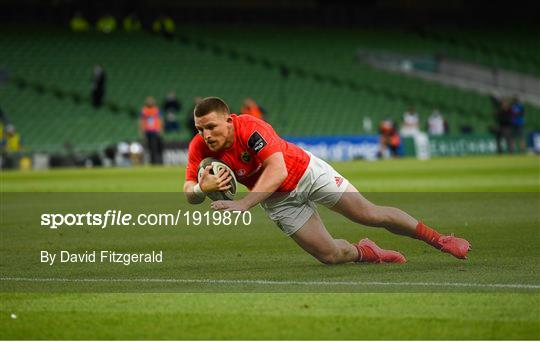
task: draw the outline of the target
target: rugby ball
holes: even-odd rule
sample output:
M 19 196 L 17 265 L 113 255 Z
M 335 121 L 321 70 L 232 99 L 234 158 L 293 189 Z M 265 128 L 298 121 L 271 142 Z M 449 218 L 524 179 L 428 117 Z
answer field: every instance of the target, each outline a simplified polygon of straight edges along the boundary
M 225 191 L 210 192 L 206 195 L 213 200 L 233 200 L 237 190 L 237 182 L 234 173 L 230 167 L 219 159 L 209 157 L 202 160 L 199 165 L 198 170 L 198 181 L 200 182 L 204 169 L 209 165 L 212 165 L 212 169 L 210 170 L 210 174 L 217 174 L 222 169 L 228 169 L 230 174 L 232 178 L 230 182 L 231 187 Z

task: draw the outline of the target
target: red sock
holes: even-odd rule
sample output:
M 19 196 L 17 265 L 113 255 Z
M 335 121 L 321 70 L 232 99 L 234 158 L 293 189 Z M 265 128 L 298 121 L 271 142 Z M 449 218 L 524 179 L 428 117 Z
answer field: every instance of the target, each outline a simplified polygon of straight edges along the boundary
M 438 241 L 441 235 L 440 233 L 424 224 L 423 222 L 419 221 L 416 227 L 415 236 L 418 239 L 422 240 L 436 248 L 440 249 L 441 247 Z
M 369 248 L 364 247 L 360 246 L 357 244 L 353 245 L 357 248 L 358 252 L 358 258 L 357 262 L 365 261 L 366 262 L 371 262 L 378 261 L 379 257 Z

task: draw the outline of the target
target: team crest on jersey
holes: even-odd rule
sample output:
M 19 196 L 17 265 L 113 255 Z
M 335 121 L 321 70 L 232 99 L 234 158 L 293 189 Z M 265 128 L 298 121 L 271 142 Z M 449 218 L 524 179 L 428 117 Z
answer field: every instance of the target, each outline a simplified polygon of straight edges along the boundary
M 335 182 L 338 187 L 342 185 L 341 184 L 343 183 L 343 177 L 341 177 L 335 176 L 334 179 L 335 177 Z
M 248 152 L 247 151 L 243 151 L 241 154 L 241 160 L 245 163 L 249 163 L 251 159 L 251 158 Z

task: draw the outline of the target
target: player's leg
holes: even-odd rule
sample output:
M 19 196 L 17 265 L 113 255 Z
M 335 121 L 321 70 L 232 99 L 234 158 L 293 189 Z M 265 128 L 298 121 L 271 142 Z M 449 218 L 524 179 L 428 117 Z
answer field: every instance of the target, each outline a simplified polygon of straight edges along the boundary
M 352 244 L 345 240 L 332 238 L 326 229 L 318 213 L 314 212 L 310 219 L 297 231 L 291 235 L 292 239 L 307 252 L 323 263 L 328 264 L 336 264 L 357 261 L 359 258 L 358 250 Z
M 418 221 L 404 211 L 396 208 L 376 205 L 372 203 L 359 193 L 352 184 L 349 184 L 346 190 L 338 201 L 331 209 L 345 216 L 354 222 L 373 227 L 382 227 L 396 234 L 415 237 L 415 232 Z
M 407 260 L 399 253 L 394 251 L 384 250 L 368 239 L 364 239 L 357 244 L 352 244 L 345 240 L 332 238 L 326 229 L 318 213 L 315 211 L 305 224 L 291 236 L 294 241 L 307 252 L 323 263 L 328 264 L 338 264 L 350 262 L 372 262 L 376 263 L 385 262 L 403 263 Z
M 401 210 L 396 208 L 375 205 L 362 196 L 355 187 L 349 184 L 346 190 L 337 202 L 331 209 L 345 216 L 354 222 L 365 225 L 375 227 L 382 227 L 393 233 L 407 236 L 422 240 L 436 248 L 449 253 L 458 258 L 466 258 L 466 254 L 470 250 L 470 246 L 469 242 L 463 239 L 451 236 L 444 236 Z
M 322 204 L 355 222 L 374 227 L 383 227 L 394 233 L 411 237 L 422 240 L 441 250 L 448 252 L 459 258 L 465 258 L 470 244 L 465 240 L 451 236 L 445 237 L 429 227 L 415 219 L 400 209 L 375 205 L 362 196 L 350 183 L 327 163 L 320 159 L 313 156 L 310 165 L 314 181 L 311 189 L 316 189 L 309 192 L 309 200 Z

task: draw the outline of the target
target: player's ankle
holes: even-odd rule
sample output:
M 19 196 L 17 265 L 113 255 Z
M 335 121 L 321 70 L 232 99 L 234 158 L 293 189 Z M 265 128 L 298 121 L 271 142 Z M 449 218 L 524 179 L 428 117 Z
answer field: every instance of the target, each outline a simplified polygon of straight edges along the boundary
M 356 262 L 360 262 L 362 261 L 363 253 L 361 247 L 357 244 L 353 244 L 353 245 L 356 249 L 358 253 L 357 257 L 355 261 Z
M 356 245 L 356 246 L 358 250 L 358 257 L 357 262 L 375 262 L 379 260 L 379 256 L 377 256 L 373 250 L 368 247 L 364 246 Z
M 423 241 L 427 243 L 436 248 L 440 249 L 441 247 L 439 240 L 442 235 L 434 229 L 426 225 L 422 221 L 418 221 L 415 232 L 415 238 Z

